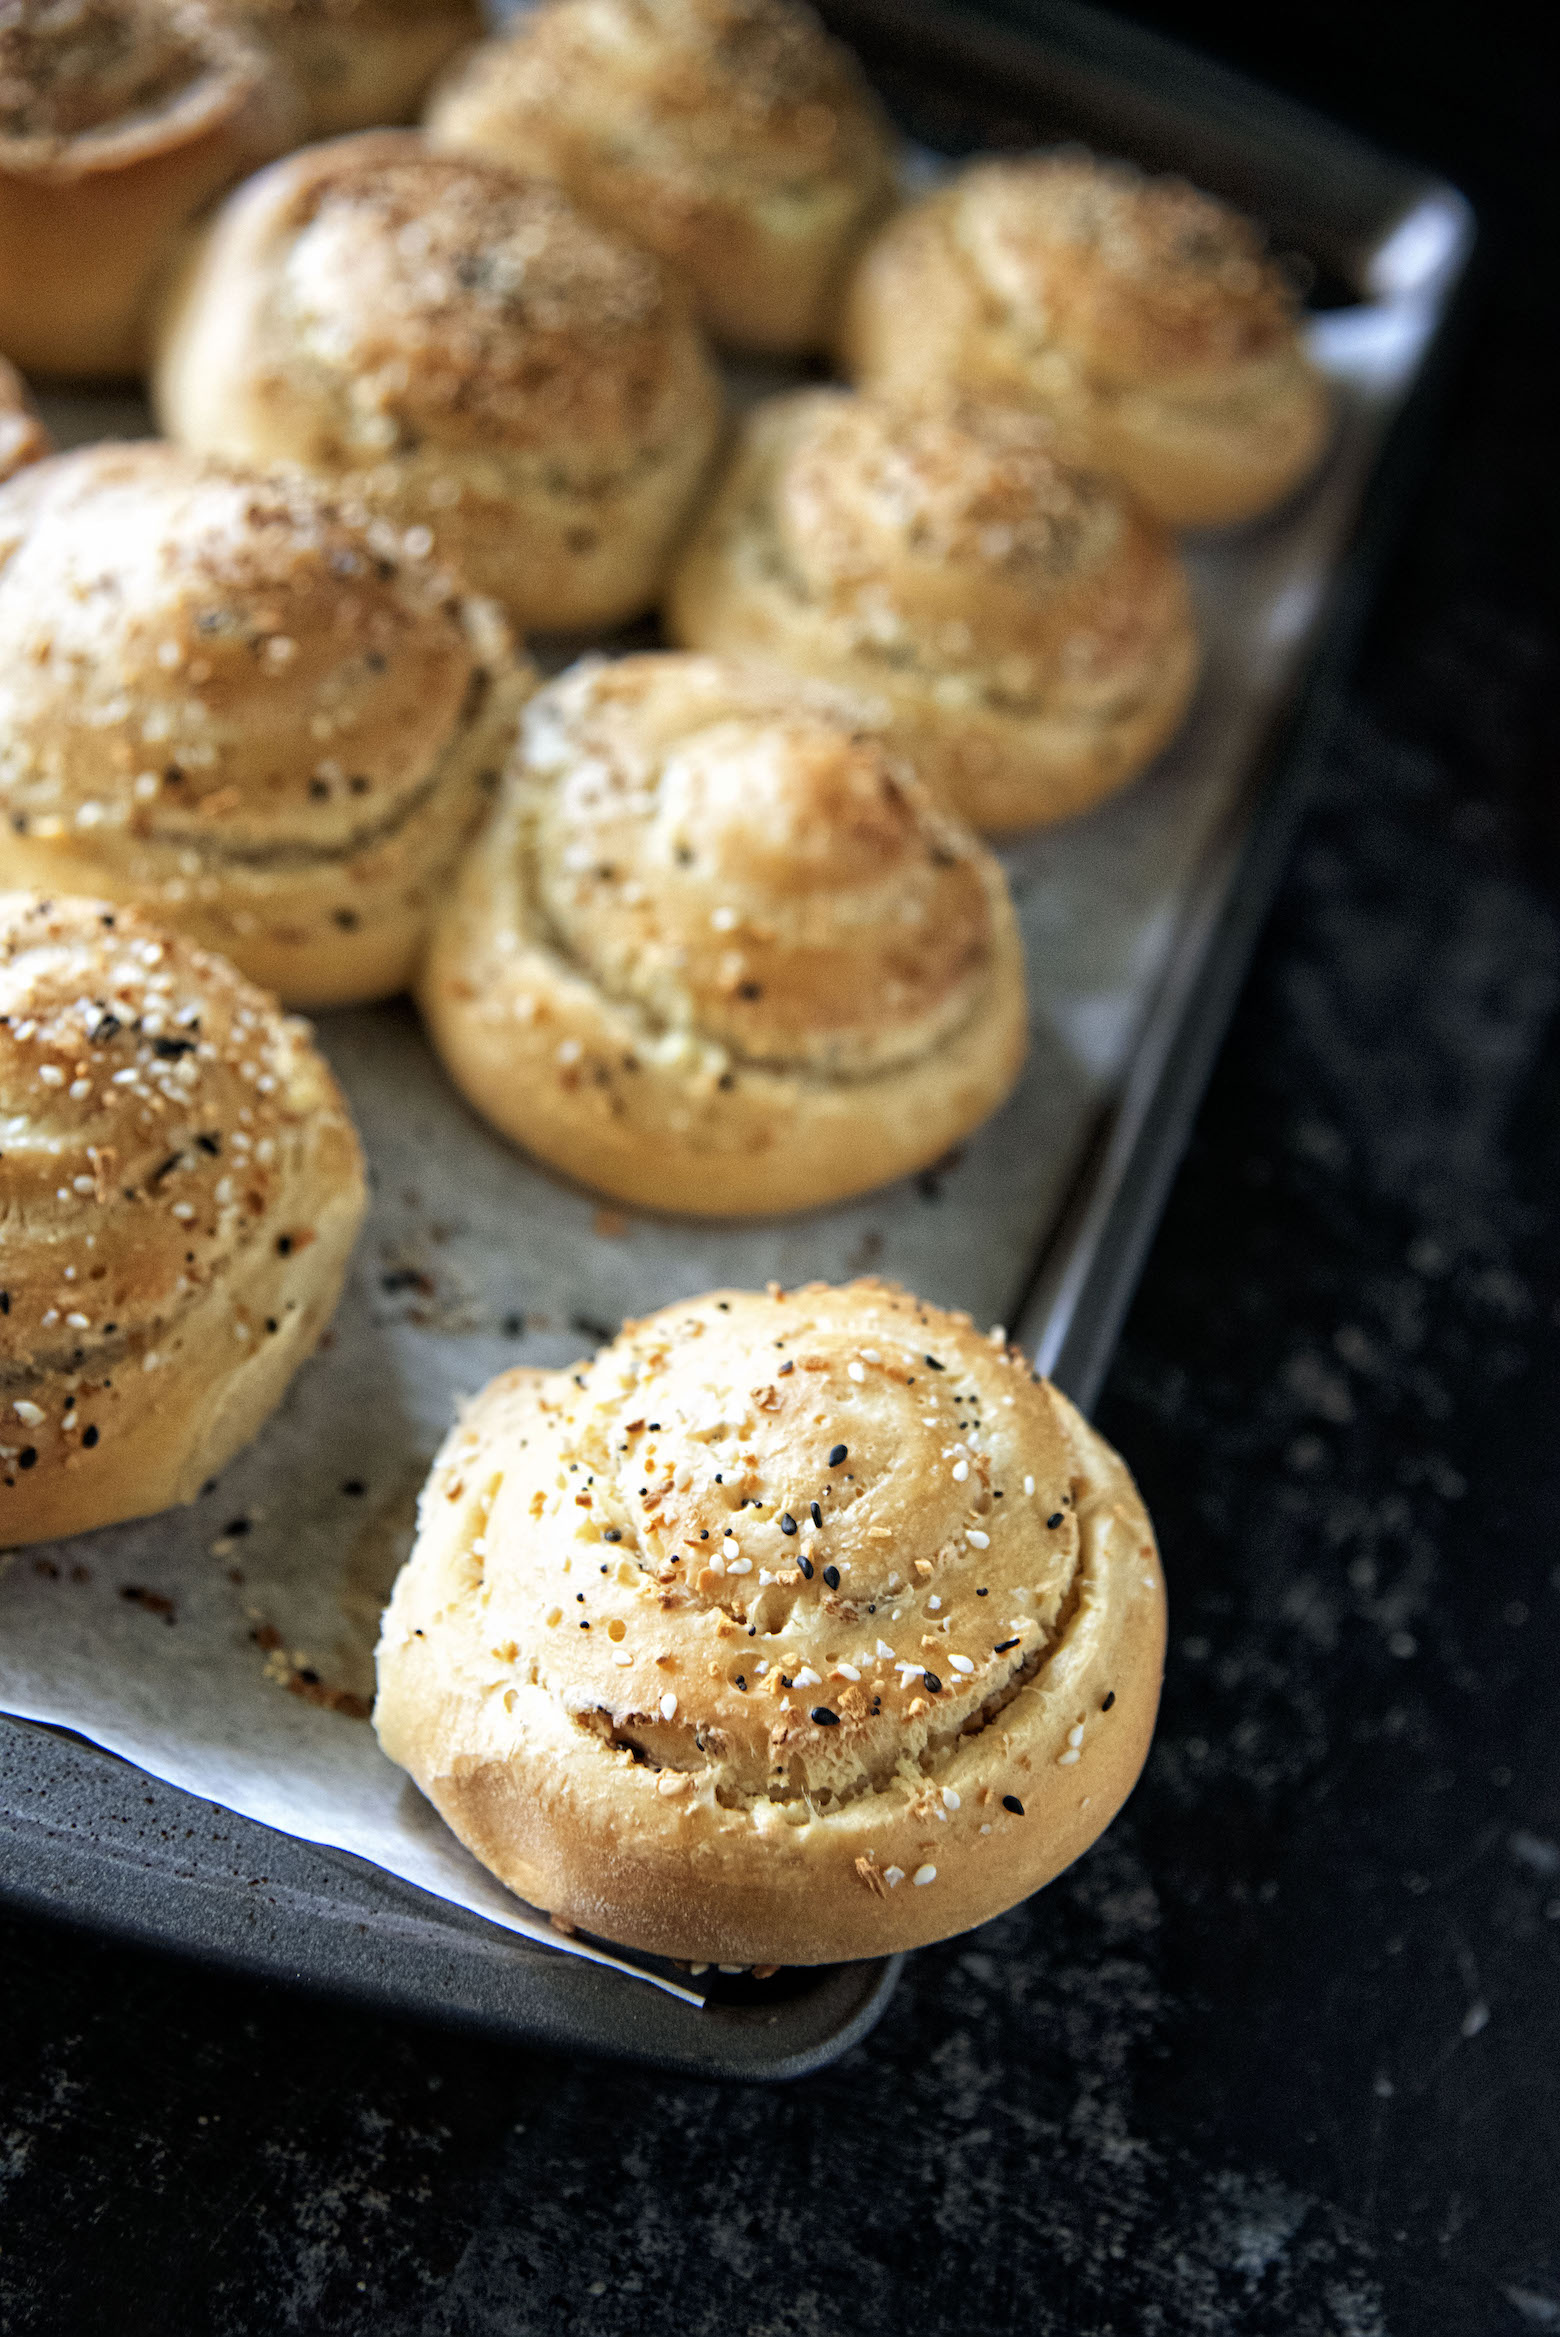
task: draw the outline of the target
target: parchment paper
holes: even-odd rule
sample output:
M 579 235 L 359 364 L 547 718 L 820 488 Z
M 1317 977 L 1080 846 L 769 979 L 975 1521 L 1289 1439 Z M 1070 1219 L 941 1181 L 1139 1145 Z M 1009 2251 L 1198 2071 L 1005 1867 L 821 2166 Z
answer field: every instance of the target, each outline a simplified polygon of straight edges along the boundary
M 567 1952 L 620 1961 L 558 1932 L 487 1877 L 378 1748 L 366 1721 L 378 1612 L 410 1540 L 415 1494 L 458 1399 L 509 1363 L 563 1364 L 612 1334 L 623 1317 L 720 1283 L 757 1286 L 878 1269 L 983 1321 L 1011 1319 L 1099 1112 L 1120 1089 L 1200 865 L 1241 805 L 1254 754 L 1301 661 L 1376 448 L 1433 329 L 1436 249 L 1378 255 L 1381 301 L 1317 318 L 1312 341 L 1340 391 L 1340 433 L 1325 473 L 1286 514 L 1191 551 L 1208 659 L 1191 723 L 1151 775 L 1092 817 L 1008 853 L 1028 955 L 1033 1045 L 1022 1085 L 1006 1109 L 942 1169 L 824 1214 L 728 1229 L 630 1216 L 556 1183 L 483 1127 L 447 1086 L 405 1003 L 322 1016 L 318 1034 L 351 1099 L 374 1171 L 374 1205 L 334 1333 L 257 1441 L 191 1510 L 18 1555 L 0 1569 L 0 1711 L 69 1728 L 175 1785 L 292 1835 L 355 1853 L 436 1896 Z M 63 441 L 146 431 L 145 409 L 121 399 L 57 399 L 48 417 Z

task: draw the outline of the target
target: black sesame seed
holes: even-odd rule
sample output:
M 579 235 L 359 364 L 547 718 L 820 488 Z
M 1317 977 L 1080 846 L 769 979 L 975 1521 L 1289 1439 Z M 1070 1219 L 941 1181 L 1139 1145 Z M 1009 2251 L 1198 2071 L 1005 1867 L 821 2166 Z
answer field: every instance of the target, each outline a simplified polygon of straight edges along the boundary
M 220 1136 L 208 1133 L 198 1134 L 195 1141 L 198 1148 L 211 1157 L 219 1157 L 221 1149 Z
M 976 1588 L 976 1596 L 984 1597 L 988 1595 L 988 1588 L 984 1586 Z
M 812 1709 L 810 1717 L 815 1724 L 826 1727 L 838 1726 L 838 1715 L 828 1707 L 820 1706 Z
M 1064 1522 L 1062 1512 L 1057 1512 L 1046 1520 L 1048 1530 L 1057 1530 Z
M 1013 1814 L 1021 1817 L 1025 1814 L 1022 1802 L 1016 1795 L 1009 1794 L 1002 1796 L 1002 1804 L 1003 1808 Z
M 789 1512 L 782 1512 L 778 1522 L 783 1535 L 794 1536 L 798 1530 L 797 1522 Z
M 821 1507 L 818 1501 L 814 1500 L 810 1504 L 810 1513 L 814 1526 L 821 1529 L 823 1522 Z
M 942 1683 L 939 1677 L 930 1671 L 924 1671 L 923 1676 L 924 1684 L 931 1693 L 937 1694 L 942 1692 Z
M 736 1675 L 734 1683 L 739 1690 L 745 1693 L 747 1692 L 747 1684 L 744 1675 Z
M 1112 1708 L 1116 1700 L 1116 1691 L 1110 1691 L 1102 1702 L 1101 1711 L 1108 1711 Z
M 89 1425 L 83 1430 L 82 1440 L 83 1446 L 90 1449 L 96 1446 L 99 1440 L 99 1430 L 96 1425 Z
M 614 1527 L 608 1527 L 603 1530 L 602 1538 L 604 1542 L 617 1544 L 622 1538 L 620 1530 Z
M 797 1563 L 805 1578 L 809 1580 L 813 1579 L 814 1569 L 812 1562 L 805 1554 L 798 1554 Z
M 589 1620 L 581 1620 L 578 1626 L 581 1630 L 589 1630 L 591 1626 Z
M 24 1470 L 31 1469 L 36 1463 L 38 1457 L 36 1447 L 28 1446 L 21 1450 L 18 1456 L 19 1466 Z
M 939 1372 L 945 1371 L 946 1366 L 928 1352 L 923 1358 L 930 1368 Z
M 1009 1651 L 1018 1645 L 1020 1640 L 1016 1637 L 1012 1637 L 994 1645 L 994 1652 L 999 1654 Z
M 791 1689 L 794 1683 L 790 1677 L 785 1675 L 781 1675 L 781 1684 L 784 1689 Z
M 231 1537 L 242 1537 L 251 1530 L 251 1520 L 246 1516 L 240 1516 L 230 1521 L 223 1529 L 224 1534 Z
M 288 1257 L 292 1254 L 293 1246 L 293 1239 L 290 1235 L 284 1234 L 277 1237 L 275 1247 L 277 1254 L 284 1258 Z
M 840 1576 L 839 1569 L 832 1564 L 825 1567 L 823 1571 L 823 1578 L 830 1589 L 837 1590 L 840 1586 Z
M 832 1447 L 828 1457 L 828 1465 L 832 1468 L 840 1466 L 848 1456 L 848 1446 L 842 1443 Z
M 10 1297 L 8 1291 L 0 1290 L 0 1315 L 9 1315 L 10 1309 Z
M 794 1372 L 795 1365 L 793 1360 L 788 1360 L 778 1368 L 777 1376 L 785 1376 Z
M 195 1051 L 195 1042 L 187 1039 L 159 1036 L 153 1042 L 154 1052 L 159 1059 L 173 1060 Z
M 365 1482 L 358 1478 L 350 1478 L 342 1482 L 340 1490 L 344 1496 L 352 1498 L 360 1498 L 364 1496 L 367 1490 Z

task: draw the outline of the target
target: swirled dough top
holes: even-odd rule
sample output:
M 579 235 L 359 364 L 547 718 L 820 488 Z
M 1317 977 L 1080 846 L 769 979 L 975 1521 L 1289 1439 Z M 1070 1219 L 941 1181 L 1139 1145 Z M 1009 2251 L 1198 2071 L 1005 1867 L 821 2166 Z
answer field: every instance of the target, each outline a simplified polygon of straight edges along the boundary
M 868 717 L 848 699 L 713 659 L 647 654 L 607 664 L 590 660 L 532 702 L 524 725 L 523 768 L 537 789 L 534 884 L 556 943 L 610 995 L 632 1001 L 657 1023 L 718 1043 L 739 1059 L 850 1075 L 886 1068 L 932 1048 L 966 1018 L 989 977 L 996 864 L 906 776 Z
M 36 1373 L 55 1363 L 85 1366 L 178 1312 L 212 1282 L 236 1250 L 259 1240 L 304 1151 L 317 1147 L 326 1120 L 339 1120 L 355 1153 L 341 1102 L 301 1023 L 282 1013 L 225 962 L 161 931 L 136 912 L 89 902 L 0 893 L 0 1228 L 5 1306 L 0 1312 L 0 1366 Z M 275 1229 L 284 1242 L 313 1239 L 307 1226 Z
M 681 402 L 703 361 L 687 335 L 685 302 L 652 258 L 592 222 L 560 191 L 483 162 L 428 153 L 413 135 L 382 132 L 319 150 L 268 230 L 274 279 L 268 306 L 277 360 L 301 388 L 312 378 L 340 402 L 342 446 L 354 461 L 430 431 L 442 445 L 546 450 L 636 444 L 657 427 L 667 401 Z
M 10 0 L 0 0 L 0 154 L 7 163 L 47 163 L 80 142 L 90 147 L 158 123 L 192 102 L 207 102 L 223 84 L 259 77 L 263 69 L 255 51 L 194 0 Z
M 1056 603 L 1063 632 L 1077 630 L 1075 586 L 1121 563 L 1113 582 L 1126 617 L 1144 569 L 1167 558 L 1156 533 L 1131 516 L 1114 484 L 1055 459 L 1053 430 L 1042 416 L 970 400 L 918 410 L 832 392 L 814 392 L 793 401 L 797 429 L 775 481 L 775 522 L 784 559 L 815 603 L 855 612 L 870 632 L 876 599 L 897 620 L 926 629 L 951 652 L 975 650 L 983 664 L 1003 656 L 1033 657 L 1046 604 Z
M 301 475 L 266 479 L 156 442 L 84 449 L 32 468 L 0 494 L 0 795 L 10 819 L 43 836 L 67 827 L 113 831 L 276 867 L 350 854 L 400 817 L 429 779 L 484 675 L 511 656 L 506 628 L 486 604 L 463 602 L 420 538 L 414 548 Z
M 1178 180 L 1147 177 L 1125 165 L 1064 156 L 993 160 L 966 171 L 945 198 L 951 236 L 1012 328 L 1035 342 L 1068 349 L 1100 386 L 1170 387 L 1280 354 L 1294 344 L 1295 295 L 1247 219 Z

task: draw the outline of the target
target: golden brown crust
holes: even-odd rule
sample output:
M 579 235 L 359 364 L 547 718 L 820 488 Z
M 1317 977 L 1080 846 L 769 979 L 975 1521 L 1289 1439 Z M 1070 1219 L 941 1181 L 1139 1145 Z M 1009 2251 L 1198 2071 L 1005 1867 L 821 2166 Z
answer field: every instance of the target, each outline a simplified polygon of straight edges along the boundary
M 1125 165 L 1064 155 L 981 161 L 892 221 L 863 258 L 846 300 L 841 342 L 847 367 L 864 386 L 915 397 L 938 387 L 1041 409 L 1054 420 L 1065 456 L 1121 477 L 1146 506 L 1171 525 L 1220 524 L 1250 517 L 1287 495 L 1314 467 L 1328 432 L 1327 394 L 1301 349 L 1295 298 L 1245 219 L 1176 180 L 1147 178 Z
M 411 119 L 435 76 L 461 48 L 482 38 L 486 21 L 478 0 L 213 0 L 217 13 L 232 20 L 281 58 L 304 104 L 304 138 L 313 141 Z
M 975 826 L 1001 831 L 1069 817 L 1133 778 L 1178 727 L 1196 679 L 1197 648 L 1187 581 L 1168 539 L 1109 482 L 1058 462 L 1049 421 L 1016 409 L 962 402 L 917 409 L 821 389 L 770 400 L 749 415 L 727 474 L 671 580 L 666 614 L 674 637 L 690 648 L 768 661 L 880 700 L 921 776 Z
M 285 148 L 298 125 L 298 103 L 279 65 L 195 0 L 0 0 L 0 345 L 18 364 L 50 374 L 130 373 L 142 364 L 147 306 L 190 221 L 224 186 Z
M 28 464 L 38 461 L 50 451 L 51 441 L 31 408 L 23 382 L 12 367 L 0 356 L 0 484 Z
M 573 1373 L 510 1372 L 490 1385 L 447 1440 L 423 1496 L 418 1540 L 384 1617 L 375 1721 L 381 1740 L 480 1859 L 521 1895 L 584 1929 L 650 1952 L 722 1962 L 814 1963 L 897 1952 L 987 1920 L 1052 1878 L 1102 1831 L 1133 1786 L 1153 1728 L 1164 1643 L 1164 1590 L 1150 1524 L 1126 1468 L 1018 1351 L 882 1282 L 756 1296 L 732 1291 L 662 1309 Z
M 426 554 L 304 476 L 263 477 L 148 441 L 86 448 L 35 467 L 0 492 L 0 882 L 139 902 L 295 1004 L 341 1003 L 391 994 L 410 978 L 434 903 L 497 781 L 532 677 L 492 605 L 464 600 Z
M 186 1501 L 258 1428 L 329 1321 L 365 1202 L 361 1154 L 343 1101 L 307 1030 L 232 970 L 135 913 L 97 902 L 0 893 L 0 1139 L 4 1155 L 0 1295 L 0 1547 L 65 1536 Z
M 652 259 L 586 219 L 562 193 L 476 160 L 432 155 L 414 133 L 381 132 L 309 149 L 260 174 L 228 202 L 170 300 L 156 373 L 156 403 L 170 434 L 199 449 L 245 460 L 298 462 L 342 484 L 399 528 L 423 527 L 474 589 L 500 600 L 520 625 L 608 624 L 648 606 L 719 431 L 720 387 L 679 293 Z
M 904 762 L 887 751 L 870 713 L 836 694 L 718 660 L 659 654 L 583 662 L 533 700 L 497 806 L 434 930 L 418 994 L 435 1044 L 461 1090 L 506 1134 L 580 1181 L 643 1206 L 712 1216 L 801 1209 L 869 1189 L 936 1159 L 996 1109 L 1016 1080 L 1026 1041 L 1021 949 L 1001 869 L 968 832 L 936 809 Z
M 701 318 L 717 338 L 744 349 L 790 354 L 822 346 L 830 335 L 844 267 L 894 196 L 892 133 L 853 59 L 796 0 L 550 0 L 458 68 L 435 97 L 427 119 L 431 138 L 446 149 L 477 152 L 566 186 L 585 205 L 679 268 L 693 285 Z

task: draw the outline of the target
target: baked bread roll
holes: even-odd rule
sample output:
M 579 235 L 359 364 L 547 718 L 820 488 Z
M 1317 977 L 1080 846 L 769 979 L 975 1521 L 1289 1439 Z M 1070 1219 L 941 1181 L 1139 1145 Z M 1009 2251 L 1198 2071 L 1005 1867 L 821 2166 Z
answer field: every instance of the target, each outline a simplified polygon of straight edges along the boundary
M 4 360 L 0 357 L 0 484 L 27 464 L 36 461 L 49 451 L 50 443 L 48 436 L 29 405 L 22 380 Z
M 191 219 L 231 181 L 286 148 L 299 124 L 298 102 L 278 62 L 194 0 L 0 0 L 0 350 L 24 367 L 54 374 L 125 374 L 143 363 L 145 311 L 154 287 Z
M 1167 536 L 1110 481 L 1057 462 L 1050 423 L 1022 410 L 966 403 L 922 412 L 829 389 L 771 399 L 748 416 L 730 469 L 671 581 L 667 616 L 674 637 L 691 648 L 776 661 L 797 672 L 871 694 L 889 709 L 894 735 L 929 785 L 979 828 L 1008 830 L 1071 816 L 1135 776 L 1177 729 L 1196 681 L 1197 647 L 1187 581 Z
M 430 82 L 458 49 L 481 38 L 486 22 L 477 0 L 217 0 L 219 11 L 273 50 L 284 62 L 305 106 L 304 138 L 318 140 L 369 127 L 406 121 L 415 113 Z
M 1328 397 L 1301 346 L 1296 298 L 1246 219 L 1175 179 L 1151 179 L 1123 164 L 1059 155 L 979 162 L 893 220 L 865 256 L 847 295 L 843 327 L 844 362 L 863 386 L 920 396 L 936 386 L 1043 410 L 1056 420 L 1065 456 L 1119 476 L 1150 510 L 1172 526 L 1210 526 L 1247 519 L 1277 503 L 1314 469 L 1329 431 Z
M 382 1742 L 480 1860 L 521 1896 L 586 1931 L 652 1953 L 728 1963 L 816 1964 L 911 1949 L 994 1917 L 1055 1876 L 1104 1830 L 1138 1777 L 1155 1719 L 1165 1636 L 1164 1590 L 1151 1525 L 1126 1468 L 1019 1351 L 881 1281 L 756 1295 L 733 1291 L 663 1308 L 573 1372 L 510 1371 L 490 1384 L 446 1441 L 422 1497 L 418 1537 L 383 1620 L 375 1724 Z
M 435 1045 L 455 1081 L 481 1114 L 540 1159 L 604 1193 L 654 1209 L 717 1216 L 797 1210 L 868 1190 L 935 1160 L 993 1112 L 1015 1084 L 1026 1044 L 1022 947 L 999 864 L 936 806 L 857 704 L 834 693 L 711 659 L 649 653 L 612 663 L 588 658 L 534 699 L 498 803 L 434 929 L 418 995 Z
M 6 1229 L 0 1266 L 0 1547 L 61 1537 L 185 1502 L 255 1434 L 330 1319 L 365 1204 L 363 1162 L 345 1105 L 307 1030 L 228 966 L 133 912 L 82 899 L 0 894 L 0 1112 Z
M 845 265 L 894 198 L 892 133 L 853 59 L 796 0 L 549 0 L 455 69 L 428 111 L 429 134 L 440 147 L 479 153 L 562 184 L 588 208 L 679 268 L 693 286 L 701 320 L 721 341 L 752 351 L 793 354 L 823 346 L 830 337 Z
M 137 901 L 293 1003 L 342 1003 L 392 994 L 410 977 L 435 900 L 498 779 L 531 677 L 492 604 L 464 600 L 425 554 L 298 474 L 268 479 L 148 442 L 86 448 L 33 467 L 0 491 L 0 883 Z
M 564 194 L 481 161 L 430 155 L 414 133 L 380 132 L 308 149 L 262 173 L 230 199 L 171 297 L 154 386 L 164 427 L 193 447 L 247 461 L 300 463 L 343 485 L 399 528 L 423 528 L 474 589 L 502 602 L 518 624 L 558 628 L 615 623 L 656 599 L 674 539 L 718 438 L 721 388 L 678 290 L 652 259 L 583 217 Z

